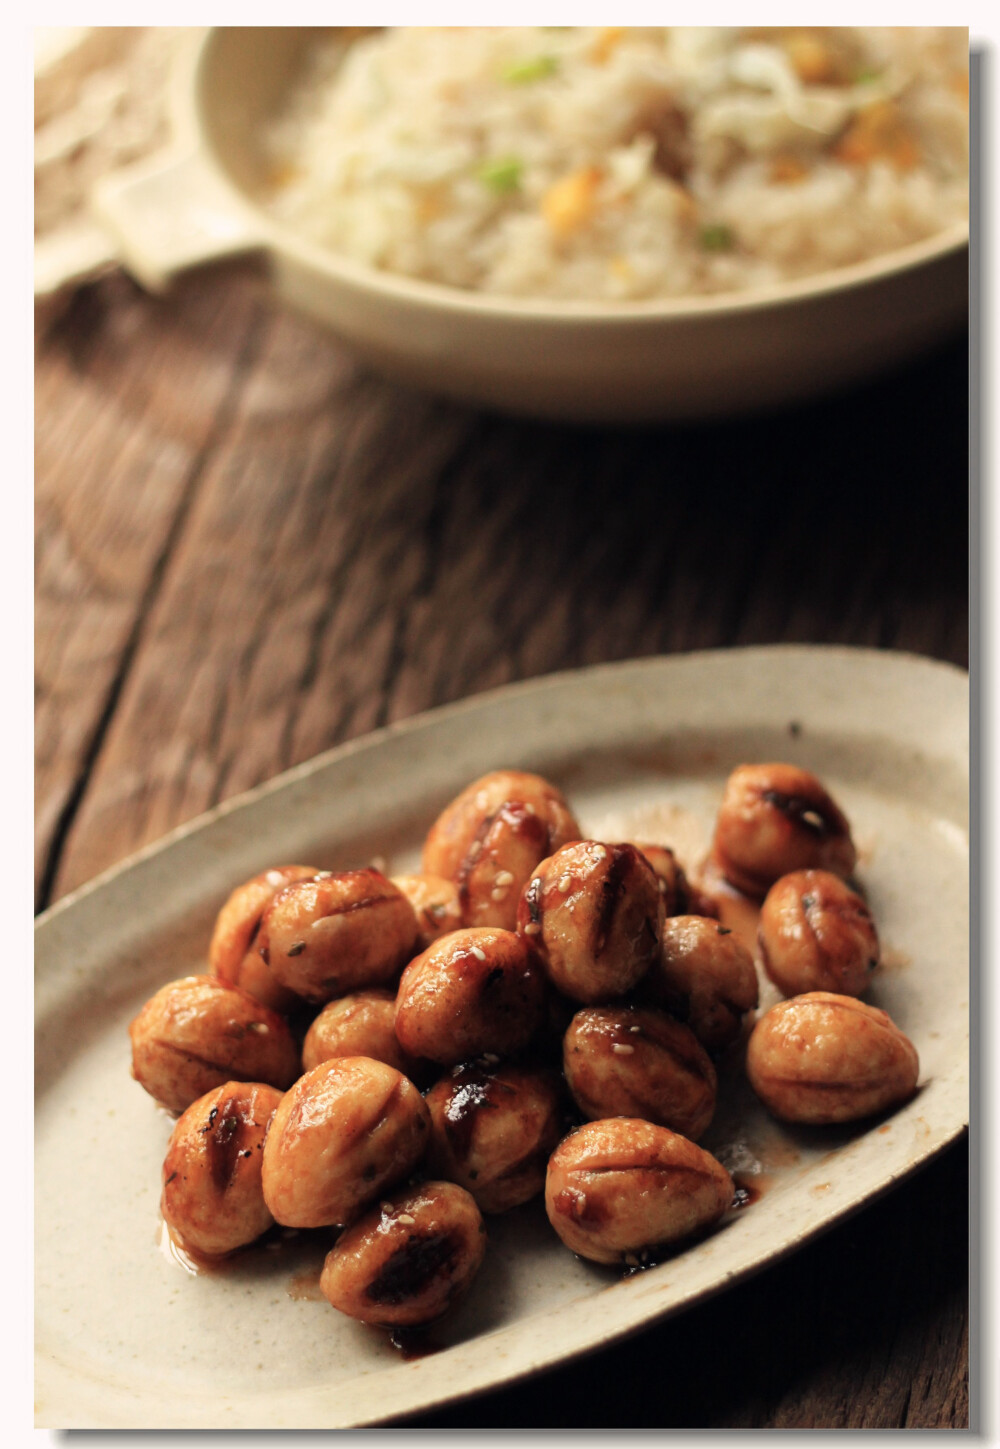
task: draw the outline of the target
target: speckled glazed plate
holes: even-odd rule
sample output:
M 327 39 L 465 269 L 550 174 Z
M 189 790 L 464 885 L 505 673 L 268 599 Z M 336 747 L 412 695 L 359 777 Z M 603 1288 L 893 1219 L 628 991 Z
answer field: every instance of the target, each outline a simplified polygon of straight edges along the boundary
M 605 666 L 512 687 L 405 722 L 319 758 L 200 819 L 60 903 L 39 921 L 37 941 L 36 1283 L 37 1423 L 47 1428 L 334 1428 L 380 1423 L 515 1379 L 649 1325 L 766 1266 L 888 1188 L 962 1132 L 968 1118 L 968 679 L 956 669 L 909 656 L 850 650 L 786 647 L 709 653 Z M 868 994 L 913 1038 L 921 1058 L 920 1091 L 897 1113 L 848 1128 L 800 1130 L 778 1127 L 755 1102 L 733 1060 L 721 1072 L 719 1111 L 704 1143 L 756 1190 L 709 1237 L 631 1279 L 576 1259 L 555 1239 L 537 1202 L 491 1222 L 488 1258 L 473 1290 L 448 1325 L 434 1331 L 435 1352 L 406 1361 L 381 1333 L 341 1317 L 313 1293 L 322 1250 L 310 1236 L 250 1251 L 215 1273 L 191 1276 L 158 1246 L 159 1171 L 172 1122 L 130 1078 L 127 1022 L 165 980 L 202 969 L 213 916 L 232 886 L 270 864 L 302 859 L 337 869 L 383 855 L 394 870 L 408 868 L 434 812 L 469 779 L 501 764 L 538 770 L 561 784 L 592 836 L 671 842 L 692 866 L 703 855 L 725 775 L 737 762 L 788 758 L 821 774 L 852 819 L 862 879 L 881 930 L 885 960 Z

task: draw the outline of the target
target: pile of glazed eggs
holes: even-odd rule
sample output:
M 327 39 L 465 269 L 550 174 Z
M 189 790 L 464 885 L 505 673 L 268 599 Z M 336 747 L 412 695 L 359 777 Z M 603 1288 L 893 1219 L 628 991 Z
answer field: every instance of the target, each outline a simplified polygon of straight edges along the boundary
M 274 1225 L 331 1232 L 319 1286 L 332 1306 L 361 1321 L 386 1326 L 425 1324 L 443 1314 L 474 1278 L 487 1248 L 484 1215 L 506 1212 L 542 1192 L 550 1224 L 568 1249 L 594 1262 L 635 1266 L 715 1223 L 734 1203 L 734 1184 L 725 1168 L 698 1144 L 716 1109 L 718 1055 L 743 1045 L 749 1083 L 773 1116 L 794 1123 L 843 1123 L 886 1109 L 912 1096 L 919 1075 L 916 1050 L 885 1013 L 858 1000 L 880 958 L 876 928 L 862 896 L 847 882 L 857 860 L 847 819 L 815 776 L 785 763 L 736 768 L 728 780 L 715 827 L 712 862 L 730 886 L 760 903 L 758 942 L 763 967 L 785 997 L 746 1033 L 759 998 L 753 958 L 666 846 L 585 840 L 559 789 L 533 773 L 497 771 L 470 784 L 441 814 L 425 839 L 421 874 L 388 877 L 373 867 L 336 873 L 300 865 L 272 868 L 236 889 L 219 914 L 209 950 L 210 973 L 170 982 L 145 1005 L 131 1025 L 134 1078 L 178 1118 L 163 1165 L 162 1215 L 176 1242 L 196 1256 L 223 1257 L 255 1241 Z

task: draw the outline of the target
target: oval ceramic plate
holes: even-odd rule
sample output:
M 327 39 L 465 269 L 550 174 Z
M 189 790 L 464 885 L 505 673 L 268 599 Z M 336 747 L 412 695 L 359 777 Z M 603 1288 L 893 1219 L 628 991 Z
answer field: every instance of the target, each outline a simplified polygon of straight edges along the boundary
M 36 1284 L 37 1422 L 46 1427 L 334 1428 L 378 1423 L 510 1381 L 674 1314 L 774 1260 L 882 1192 L 962 1132 L 968 1111 L 967 677 L 953 668 L 900 654 L 783 647 L 700 654 L 594 668 L 509 688 L 428 714 L 334 751 L 207 815 L 58 904 L 39 922 L 37 942 Z M 722 1072 L 719 1113 L 705 1141 L 755 1192 L 707 1238 L 629 1280 L 575 1258 L 554 1238 L 537 1201 L 489 1223 L 490 1245 L 483 1272 L 451 1322 L 433 1332 L 438 1351 L 406 1362 L 383 1335 L 338 1315 L 313 1292 L 322 1249 L 309 1235 L 250 1251 L 214 1274 L 190 1276 L 158 1248 L 159 1170 L 172 1122 L 129 1077 L 128 1021 L 164 981 L 202 968 L 213 917 L 231 887 L 268 865 L 299 859 L 337 869 L 385 856 L 390 869 L 407 869 L 434 814 L 466 781 L 501 764 L 538 770 L 562 784 L 588 834 L 673 843 L 689 865 L 703 856 L 725 775 L 737 762 L 778 758 L 802 764 L 823 776 L 852 819 L 862 879 L 881 930 L 885 959 L 867 998 L 886 1009 L 916 1044 L 922 1062 L 918 1095 L 894 1115 L 839 1129 L 781 1129 L 756 1104 L 733 1061 Z

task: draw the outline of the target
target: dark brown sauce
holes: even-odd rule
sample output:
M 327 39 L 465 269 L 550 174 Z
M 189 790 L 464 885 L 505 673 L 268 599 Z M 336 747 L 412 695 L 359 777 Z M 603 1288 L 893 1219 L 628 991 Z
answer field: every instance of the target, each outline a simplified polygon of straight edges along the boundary
M 654 1244 L 623 1255 L 622 1281 L 627 1281 L 646 1271 L 656 1268 L 673 1259 L 680 1257 L 714 1235 L 717 1224 L 709 1223 L 689 1234 L 677 1241 L 665 1244 Z
M 300 1272 L 292 1276 L 287 1289 L 287 1297 L 297 1301 L 324 1301 L 325 1296 L 320 1286 L 321 1266 Z
M 777 1169 L 795 1166 L 801 1161 L 801 1155 L 798 1149 L 779 1133 L 775 1132 L 756 1144 L 755 1152 L 764 1168 Z M 771 1181 L 770 1176 L 764 1176 L 763 1181 L 769 1186 Z
M 157 1230 L 157 1243 L 164 1257 L 171 1263 L 179 1267 L 192 1276 L 204 1276 L 213 1275 L 223 1271 L 236 1255 L 211 1255 L 203 1254 L 192 1248 L 166 1221 L 161 1218 Z
M 252 1091 L 224 1097 L 212 1108 L 205 1126 L 198 1130 L 206 1139 L 206 1150 L 210 1175 L 215 1186 L 221 1192 L 225 1191 L 233 1181 L 240 1158 L 252 1154 L 253 1147 L 260 1144 L 252 1142 L 251 1134 L 255 1128 L 253 1105 L 254 1095 Z
M 883 943 L 880 955 L 880 964 L 883 971 L 902 971 L 913 964 L 913 959 L 911 955 L 897 948 Z
M 607 1220 L 608 1210 L 595 1192 L 590 1194 L 573 1187 L 565 1187 L 556 1195 L 553 1204 L 555 1211 L 569 1218 L 574 1222 L 599 1225 Z
M 622 1274 L 623 1282 L 651 1269 L 659 1266 L 673 1254 L 669 1248 L 662 1246 L 642 1249 L 636 1256 L 636 1261 L 632 1263 L 626 1262 Z
M 397 1305 L 419 1295 L 433 1279 L 452 1268 L 460 1248 L 460 1244 L 453 1233 L 439 1233 L 423 1237 L 411 1235 L 405 1244 L 392 1253 L 374 1279 L 367 1285 L 366 1296 L 369 1301 L 376 1304 Z
M 594 917 L 592 949 L 595 958 L 599 958 L 605 949 L 612 926 L 625 889 L 626 874 L 636 852 L 634 847 L 623 845 L 613 845 L 608 847 L 611 857 L 610 865 L 600 885 L 600 892 Z
M 338 1230 L 330 1228 L 299 1230 L 275 1224 L 253 1242 L 223 1255 L 215 1256 L 200 1253 L 190 1247 L 176 1231 L 160 1217 L 155 1240 L 163 1256 L 174 1266 L 193 1276 L 220 1275 L 239 1265 L 279 1254 L 287 1257 L 293 1254 L 300 1262 L 303 1251 L 319 1253 L 319 1261 L 295 1274 L 290 1280 L 288 1296 L 294 1299 L 324 1299 L 318 1284 L 326 1255 L 338 1235 Z
M 760 797 L 763 801 L 780 812 L 790 824 L 820 839 L 824 839 L 836 829 L 836 823 L 829 820 L 819 804 L 802 796 L 795 796 L 772 789 L 765 789 Z
M 753 1205 L 761 1199 L 766 1189 L 766 1185 L 757 1177 L 746 1177 L 736 1173 L 733 1178 L 735 1191 L 731 1207 L 736 1210 L 743 1209 Z
M 386 1331 L 388 1341 L 399 1353 L 404 1362 L 414 1361 L 440 1351 L 443 1345 L 429 1337 L 426 1327 L 394 1326 Z
M 509 827 L 513 833 L 537 848 L 539 862 L 550 853 L 551 843 L 551 826 L 523 803 L 511 800 L 501 805 L 490 823 L 500 821 Z

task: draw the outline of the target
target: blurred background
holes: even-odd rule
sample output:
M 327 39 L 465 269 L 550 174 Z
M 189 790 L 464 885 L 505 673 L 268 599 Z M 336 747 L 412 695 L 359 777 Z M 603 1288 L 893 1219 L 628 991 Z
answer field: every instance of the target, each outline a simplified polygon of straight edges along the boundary
M 863 383 L 741 418 L 589 427 L 511 417 L 404 388 L 368 368 L 348 345 L 277 303 L 260 259 L 226 260 L 183 274 L 164 295 L 150 295 L 113 261 L 83 204 L 95 176 L 163 144 L 165 80 L 180 32 L 41 35 L 36 120 L 36 239 L 49 267 L 70 253 L 85 260 L 85 281 L 48 292 L 36 312 L 37 782 L 36 908 L 44 907 L 179 823 L 298 762 L 381 725 L 497 685 L 598 662 L 696 649 L 787 641 L 907 650 L 968 666 L 968 335 L 962 326 Z M 423 1427 L 961 1427 L 968 1424 L 967 1151 L 962 1143 L 882 1201 L 765 1275 L 584 1364 L 412 1422 Z

